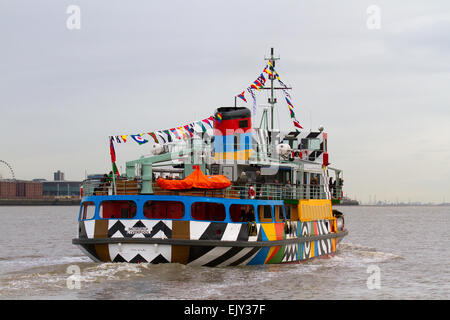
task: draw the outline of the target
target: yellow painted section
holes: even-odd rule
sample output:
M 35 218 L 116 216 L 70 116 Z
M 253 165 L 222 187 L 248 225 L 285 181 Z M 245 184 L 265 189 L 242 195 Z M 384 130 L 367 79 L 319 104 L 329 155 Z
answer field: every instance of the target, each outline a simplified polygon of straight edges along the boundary
M 253 150 L 251 149 L 247 149 L 249 150 L 241 150 L 234 152 L 216 152 L 214 155 L 214 160 L 247 160 L 249 159 L 251 155 Z
M 261 225 L 269 241 L 277 240 L 276 233 L 275 224 L 273 223 L 263 223 Z
M 299 200 L 298 210 L 300 221 L 310 221 L 330 219 L 334 219 L 332 212 L 331 200 L 327 199 L 312 199 L 308 200 Z
M 311 252 L 310 257 L 311 255 L 311 258 L 315 256 L 315 241 L 311 241 L 310 244 Z

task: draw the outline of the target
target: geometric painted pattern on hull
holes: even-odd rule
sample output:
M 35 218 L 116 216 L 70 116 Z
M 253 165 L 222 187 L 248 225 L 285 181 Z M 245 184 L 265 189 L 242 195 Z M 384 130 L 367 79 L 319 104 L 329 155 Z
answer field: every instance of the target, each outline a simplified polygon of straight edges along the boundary
M 99 254 L 95 252 L 89 256 L 96 261 L 111 262 L 148 263 L 156 264 L 163 263 L 178 263 L 196 266 L 221 267 L 228 266 L 236 266 L 266 264 L 272 264 L 293 263 L 318 257 L 331 254 L 335 252 L 337 238 L 320 240 L 295 244 L 290 244 L 285 246 L 263 247 L 231 247 L 209 246 L 179 246 L 169 245 L 135 244 L 128 243 L 118 244 L 107 244 L 109 253 L 107 258 L 104 254 L 102 259 Z M 177 250 L 187 252 L 184 256 L 177 254 L 171 254 Z
M 146 220 L 120 219 L 118 220 L 95 220 L 81 221 L 79 229 L 79 239 L 114 239 L 118 241 L 122 239 L 170 239 L 193 240 L 215 240 L 219 245 L 191 245 L 135 243 L 120 242 L 112 243 L 106 243 L 80 244 L 91 259 L 96 261 L 115 262 L 148 263 L 178 263 L 199 266 L 208 266 L 212 267 L 266 264 L 292 263 L 334 253 L 339 238 L 331 237 L 329 221 L 298 222 L 254 224 L 253 229 L 249 223 L 233 223 L 163 220 Z M 265 246 L 232 246 L 220 246 L 221 241 L 236 241 L 250 244 L 264 242 Z M 316 236 L 326 236 L 318 240 L 303 242 L 295 242 L 298 237 Z M 270 246 L 270 241 L 285 240 L 294 240 L 282 245 Z

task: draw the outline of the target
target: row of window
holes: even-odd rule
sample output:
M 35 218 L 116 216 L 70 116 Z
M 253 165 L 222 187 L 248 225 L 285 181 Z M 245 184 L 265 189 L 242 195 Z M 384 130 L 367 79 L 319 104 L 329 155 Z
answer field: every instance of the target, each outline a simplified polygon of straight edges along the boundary
M 150 219 L 182 219 L 185 215 L 185 207 L 183 202 L 175 201 L 148 201 L 144 204 L 143 211 L 144 217 Z M 126 219 L 135 218 L 137 211 L 137 207 L 135 202 L 125 200 L 121 201 L 116 200 L 112 201 L 102 201 L 99 208 L 99 217 L 106 219 Z M 192 219 L 202 221 L 226 221 L 226 210 L 224 204 L 220 203 L 202 202 L 196 202 L 191 205 L 191 215 Z M 243 222 L 256 221 L 255 216 L 255 209 L 253 205 L 233 204 L 229 206 L 229 217 L 232 222 Z M 275 221 L 291 220 L 290 206 L 274 205 Z M 80 214 L 80 220 L 93 219 L 95 214 L 95 203 L 91 202 L 84 202 L 81 207 Z M 272 222 L 272 206 L 268 205 L 259 205 L 257 208 L 259 222 Z

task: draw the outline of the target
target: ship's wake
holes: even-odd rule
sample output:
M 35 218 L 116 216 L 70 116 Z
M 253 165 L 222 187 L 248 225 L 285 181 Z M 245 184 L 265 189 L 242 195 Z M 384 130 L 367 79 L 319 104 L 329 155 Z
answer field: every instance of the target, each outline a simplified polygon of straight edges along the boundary
M 393 253 L 386 252 L 380 251 L 376 248 L 364 246 L 356 244 L 343 242 L 338 247 L 335 257 L 339 260 L 351 262 L 358 262 L 362 264 L 381 263 L 389 262 L 395 260 L 403 259 L 404 258 Z
M 264 288 L 269 285 L 278 291 L 283 292 L 282 288 L 277 290 L 280 277 L 302 279 L 304 284 L 344 271 L 360 271 L 363 275 L 368 265 L 388 263 L 403 258 L 392 253 L 381 252 L 374 248 L 348 243 L 341 243 L 335 255 L 303 262 L 299 264 L 212 268 L 187 266 L 178 264 L 165 264 L 153 265 L 145 263 L 141 264 L 119 263 L 94 263 L 81 256 L 65 257 L 53 261 L 38 257 L 23 257 L 21 261 L 5 260 L 1 263 L 22 263 L 25 269 L 0 275 L 0 296 L 5 299 L 24 298 L 91 299 L 96 296 L 100 299 L 124 299 L 130 296 L 145 299 L 224 299 L 233 298 L 231 292 L 239 291 L 241 287 Z M 120 295 L 114 295 L 108 291 L 112 287 L 121 287 Z M 256 290 L 254 296 L 244 296 L 257 299 L 265 292 Z M 287 296 L 283 298 L 295 298 L 295 296 Z

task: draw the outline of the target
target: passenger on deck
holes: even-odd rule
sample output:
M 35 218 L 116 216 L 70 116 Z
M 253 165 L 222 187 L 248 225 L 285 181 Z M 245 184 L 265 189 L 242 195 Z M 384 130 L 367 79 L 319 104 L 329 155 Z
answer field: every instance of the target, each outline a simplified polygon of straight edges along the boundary
M 333 190 L 334 185 L 333 184 L 333 179 L 334 178 L 330 177 L 329 182 L 329 190 L 332 195 L 334 195 Z
M 290 198 L 288 199 L 292 198 L 292 187 L 291 182 L 292 181 L 288 180 L 284 188 L 285 192 L 285 195 L 284 193 L 283 198 Z
M 260 171 L 256 171 L 256 176 L 255 180 L 256 184 L 256 196 L 258 199 L 261 195 L 262 186 L 265 182 L 265 180 L 264 176 L 262 176 Z
M 319 180 L 317 176 L 313 176 L 315 177 L 311 180 L 311 191 L 312 193 L 311 198 L 314 199 L 318 199 L 319 197 Z
M 247 177 L 245 172 L 242 172 L 240 177 L 238 178 L 236 182 L 236 186 L 239 188 L 240 192 L 240 198 L 243 199 L 245 198 L 245 186 L 248 182 L 248 177 Z
M 109 186 L 108 180 L 108 176 L 109 175 L 105 174 L 104 175 L 100 180 L 99 184 L 94 189 L 94 194 L 98 195 L 102 195 L 105 194 L 108 184 Z
M 241 221 L 244 222 L 250 222 L 255 221 L 255 216 L 253 210 L 252 208 L 251 210 L 251 206 L 245 206 L 245 209 L 242 210 L 241 217 Z
M 107 177 L 107 184 L 108 186 L 111 185 L 111 184 L 113 180 L 113 173 L 114 172 L 110 171 Z

